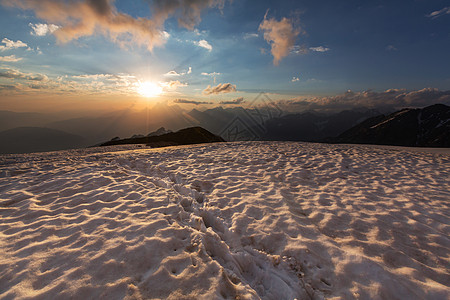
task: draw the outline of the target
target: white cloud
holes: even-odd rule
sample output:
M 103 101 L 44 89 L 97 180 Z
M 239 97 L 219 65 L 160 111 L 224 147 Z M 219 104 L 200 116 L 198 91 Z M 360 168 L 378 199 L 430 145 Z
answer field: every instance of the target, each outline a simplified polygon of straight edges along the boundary
M 320 46 L 316 47 L 312 47 L 308 48 L 312 51 L 317 52 L 326 52 L 330 50 L 331 49 L 326 47 Z
M 3 38 L 2 43 L 6 45 L 2 46 L 4 45 L 0 45 L 0 51 L 10 50 L 11 49 L 15 49 L 23 47 L 27 47 L 29 46 L 25 43 L 19 40 L 14 42 L 15 41 L 10 40 L 7 38 Z
M 290 52 L 294 54 L 304 54 L 308 53 L 308 49 L 303 46 L 298 45 L 294 45 L 291 49 Z
M 298 82 L 300 80 L 299 77 L 293 77 L 291 81 L 292 82 Z
M 170 34 L 166 31 L 162 31 L 161 34 L 163 39 L 168 40 L 170 38 Z
M 445 7 L 442 9 L 437 11 L 433 11 L 433 12 L 425 16 L 432 18 L 436 18 L 446 14 L 450 14 L 450 7 Z
M 89 74 L 82 74 L 84 75 L 80 75 L 72 76 L 72 78 L 79 79 L 93 80 L 108 79 L 112 78 L 115 75 L 107 74 L 93 74 L 87 75 Z
M 169 77 L 176 77 L 183 76 L 187 74 L 191 74 L 192 72 L 192 67 L 189 67 L 187 71 L 185 72 L 179 73 L 173 70 L 170 71 L 165 74 L 164 75 L 164 76 Z
M 175 71 L 171 70 L 173 71 L 170 71 L 165 74 L 164 75 L 164 76 L 169 77 L 176 77 L 181 75 Z
M 217 76 L 222 74 L 220 73 L 214 72 L 210 73 L 202 72 L 201 75 L 206 76 Z
M 32 35 L 39 36 L 44 36 L 48 34 L 51 34 L 60 28 L 60 26 L 53 24 L 45 24 L 41 23 L 35 24 L 29 23 L 29 25 L 32 29 L 33 30 L 29 33 Z
M 212 51 L 212 46 L 208 43 L 209 42 L 205 40 L 201 40 L 199 41 L 194 41 L 194 44 L 200 47 L 207 49 L 208 51 Z
M 245 33 L 243 37 L 244 39 L 248 39 L 255 38 L 259 37 L 259 34 L 255 33 Z
M 22 58 L 18 58 L 14 55 L 9 55 L 11 56 L 0 56 L 0 61 L 3 62 L 16 62 L 22 60 Z

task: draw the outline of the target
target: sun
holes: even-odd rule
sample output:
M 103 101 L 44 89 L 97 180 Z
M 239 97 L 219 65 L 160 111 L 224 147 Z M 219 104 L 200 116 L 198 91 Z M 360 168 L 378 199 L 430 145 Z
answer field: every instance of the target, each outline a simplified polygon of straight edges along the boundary
M 140 82 L 137 90 L 138 92 L 141 96 L 151 98 L 151 97 L 155 97 L 159 95 L 163 92 L 162 87 L 155 83 L 150 81 Z

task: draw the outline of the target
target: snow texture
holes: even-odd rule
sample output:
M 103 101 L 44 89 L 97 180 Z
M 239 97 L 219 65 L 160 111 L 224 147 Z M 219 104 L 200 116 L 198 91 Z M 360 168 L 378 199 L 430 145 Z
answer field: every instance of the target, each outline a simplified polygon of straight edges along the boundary
M 450 299 L 450 221 L 449 217 L 450 181 L 450 154 L 444 149 L 437 153 L 394 147 L 334 145 L 287 142 L 241 142 L 151 149 L 121 146 L 36 154 L 0 156 L 0 299 L 155 299 Z

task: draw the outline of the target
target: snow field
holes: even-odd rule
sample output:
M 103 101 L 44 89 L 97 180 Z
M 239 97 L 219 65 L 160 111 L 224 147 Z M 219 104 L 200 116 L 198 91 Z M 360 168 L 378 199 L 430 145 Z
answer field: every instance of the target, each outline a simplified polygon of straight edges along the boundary
M 450 295 L 450 211 L 450 154 L 367 146 L 333 145 L 286 142 L 240 142 L 204 145 L 121 151 L 127 147 L 115 147 L 37 154 L 0 156 L 0 298 L 38 298 L 179 299 L 447 299 Z

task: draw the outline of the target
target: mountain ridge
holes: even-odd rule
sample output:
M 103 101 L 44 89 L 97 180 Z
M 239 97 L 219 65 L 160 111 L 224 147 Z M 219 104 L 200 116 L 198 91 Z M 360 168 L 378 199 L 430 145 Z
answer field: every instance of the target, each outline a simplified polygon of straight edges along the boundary
M 370 144 L 417 147 L 450 147 L 450 107 L 443 104 L 435 104 L 421 109 L 403 109 L 388 115 L 381 115 L 368 119 L 344 132 L 335 138 L 329 138 L 325 140 L 326 142 L 337 143 L 362 144 Z
M 196 126 L 198 127 L 193 127 L 182 129 L 176 132 L 171 132 L 159 135 L 148 136 L 122 139 L 114 139 L 110 141 L 99 144 L 102 146 L 120 145 L 129 144 L 144 144 L 155 147 L 170 146 L 185 145 L 205 143 L 224 142 L 226 141 L 219 136 L 215 135 L 203 128 Z

